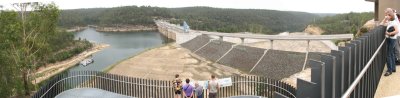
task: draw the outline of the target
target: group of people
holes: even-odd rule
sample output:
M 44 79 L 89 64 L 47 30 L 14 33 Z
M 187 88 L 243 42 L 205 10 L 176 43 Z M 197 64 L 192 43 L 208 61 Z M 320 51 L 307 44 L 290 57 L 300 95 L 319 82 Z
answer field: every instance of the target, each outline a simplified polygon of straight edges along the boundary
M 383 25 L 387 26 L 385 34 L 387 43 L 387 70 L 384 76 L 388 76 L 392 74 L 394 72 L 396 72 L 396 61 L 399 61 L 399 57 L 400 51 L 399 53 L 400 47 L 400 40 L 396 40 L 399 39 L 400 39 L 400 33 L 399 35 L 400 27 L 400 22 L 398 18 L 400 17 L 400 16 L 395 10 L 391 8 L 387 8 L 385 11 L 385 17 L 380 24 Z
M 180 79 L 178 74 L 175 75 L 175 80 L 173 81 L 175 89 L 174 95 L 175 93 L 175 98 L 181 98 L 182 94 L 184 97 L 185 98 L 202 98 L 204 97 L 203 86 L 199 85 L 199 84 L 196 80 L 195 85 L 195 86 L 190 85 L 190 79 L 187 78 L 185 81 L 185 84 L 183 84 L 181 79 Z M 209 92 L 209 98 L 217 98 L 217 93 L 219 89 L 219 85 L 217 80 L 215 76 L 213 75 L 211 75 L 211 79 L 207 82 L 207 89 Z

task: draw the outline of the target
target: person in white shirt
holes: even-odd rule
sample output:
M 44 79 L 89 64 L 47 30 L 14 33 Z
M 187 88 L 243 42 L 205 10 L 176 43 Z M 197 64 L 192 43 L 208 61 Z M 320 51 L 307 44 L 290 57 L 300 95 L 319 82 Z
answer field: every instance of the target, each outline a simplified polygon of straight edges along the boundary
M 397 33 L 397 38 L 395 44 L 395 49 L 396 47 L 395 51 L 396 61 L 396 65 L 400 63 L 400 32 L 398 35 Z M 399 21 L 400 16 L 398 12 L 395 10 L 393 10 L 395 15 L 395 22 L 397 20 L 399 23 L 399 30 L 400 28 L 400 19 Z
M 397 35 L 399 31 L 399 22 L 400 21 L 396 20 L 396 16 L 393 9 L 389 8 L 388 7 L 385 11 L 385 17 L 381 24 L 386 24 L 387 26 L 386 30 L 385 35 L 387 38 L 387 69 L 388 69 L 384 76 L 388 76 L 392 74 L 392 72 L 396 72 L 395 63 L 396 59 L 395 54 L 395 44 L 397 37 Z

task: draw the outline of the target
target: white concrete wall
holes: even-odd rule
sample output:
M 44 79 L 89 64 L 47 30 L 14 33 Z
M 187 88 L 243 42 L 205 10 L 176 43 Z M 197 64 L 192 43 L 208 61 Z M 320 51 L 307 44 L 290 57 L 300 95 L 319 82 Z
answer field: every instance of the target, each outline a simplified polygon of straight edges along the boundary
M 193 39 L 194 38 L 202 34 L 199 33 L 191 32 L 187 33 L 176 33 L 176 44 L 181 44 Z

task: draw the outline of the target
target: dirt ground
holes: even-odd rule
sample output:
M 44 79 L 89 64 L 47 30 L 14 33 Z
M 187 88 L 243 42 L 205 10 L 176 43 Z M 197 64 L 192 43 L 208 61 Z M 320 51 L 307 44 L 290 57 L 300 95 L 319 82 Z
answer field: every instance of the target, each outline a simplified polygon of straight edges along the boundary
M 170 44 L 165 46 L 149 50 L 138 55 L 121 62 L 121 63 L 115 65 L 109 72 L 109 73 L 135 77 L 151 79 L 166 80 L 173 80 L 175 75 L 175 74 L 179 74 L 181 79 L 185 79 L 188 78 L 192 80 L 209 80 L 211 75 L 215 75 L 218 77 L 226 77 L 241 73 L 239 73 L 228 68 L 222 68 L 222 66 L 211 63 L 213 62 L 206 61 L 203 59 L 197 59 L 195 55 L 190 53 L 190 51 L 182 48 L 179 48 L 172 44 Z

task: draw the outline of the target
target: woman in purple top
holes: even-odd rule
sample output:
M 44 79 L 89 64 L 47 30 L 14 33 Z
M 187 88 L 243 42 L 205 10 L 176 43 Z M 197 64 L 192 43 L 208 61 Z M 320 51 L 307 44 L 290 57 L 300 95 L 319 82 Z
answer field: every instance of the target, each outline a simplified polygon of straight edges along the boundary
M 187 84 L 183 85 L 182 89 L 183 87 L 183 90 L 185 98 L 193 98 L 193 95 L 194 87 L 188 83 L 191 81 L 188 79 L 186 79 L 186 83 Z

